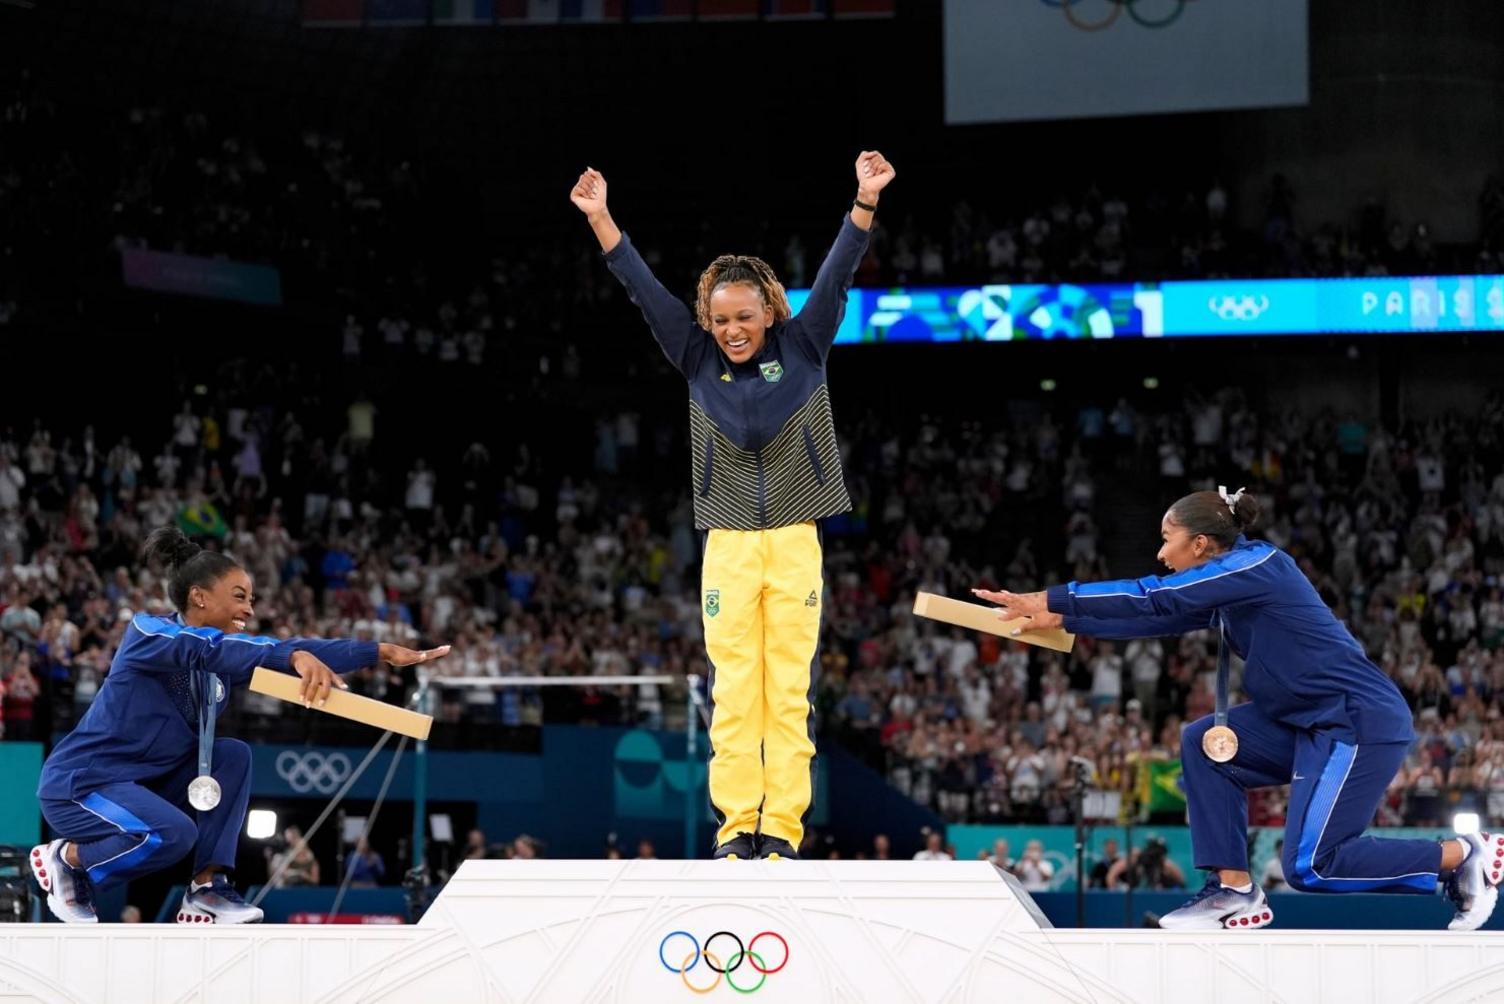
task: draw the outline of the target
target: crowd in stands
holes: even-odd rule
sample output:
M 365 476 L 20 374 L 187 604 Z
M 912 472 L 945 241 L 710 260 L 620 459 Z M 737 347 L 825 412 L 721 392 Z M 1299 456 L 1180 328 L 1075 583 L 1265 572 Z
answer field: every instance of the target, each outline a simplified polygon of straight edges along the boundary
M 1264 536 L 1290 552 L 1415 709 L 1419 740 L 1380 815 L 1384 823 L 1436 824 L 1461 805 L 1504 819 L 1504 405 L 1388 428 L 1352 414 L 1260 410 L 1235 388 L 1151 410 L 1121 401 L 1060 407 L 1044 400 L 1018 401 L 1006 420 L 852 412 L 839 423 L 855 511 L 827 524 L 827 619 L 818 696 L 823 735 L 855 750 L 910 796 L 952 821 L 1065 821 L 1073 757 L 1092 762 L 1097 785 L 1133 803 L 1135 772 L 1145 760 L 1177 756 L 1179 725 L 1210 711 L 1217 640 L 1205 633 L 1121 645 L 1084 638 L 1069 656 L 916 622 L 908 612 L 916 589 L 959 595 L 989 582 L 1026 590 L 1061 579 L 1147 573 L 1152 562 L 1113 568 L 1101 534 L 1103 480 L 1129 469 L 1155 471 L 1141 492 L 1155 501 L 1231 478 L 1245 481 L 1264 501 Z M 503 439 L 478 431 L 424 448 L 381 431 L 382 401 L 357 393 L 313 407 L 294 377 L 235 362 L 211 394 L 143 408 L 144 439 L 80 418 L 71 424 L 12 418 L 0 432 L 0 720 L 5 738 L 51 740 L 90 704 L 132 613 L 168 609 L 161 581 L 135 557 L 146 532 L 169 522 L 238 556 L 256 578 L 261 631 L 455 645 L 441 675 L 703 673 L 695 534 L 686 491 L 661 487 L 683 430 L 613 405 L 598 409 L 591 460 L 565 470 L 512 431 Z M 356 308 L 326 332 L 352 366 L 420 356 L 478 371 L 500 366 L 496 341 L 556 334 L 565 306 L 587 313 L 620 296 L 583 233 L 528 253 L 500 248 L 460 283 L 432 281 L 391 238 L 413 227 L 425 194 L 413 164 L 360 158 L 323 132 L 255 139 L 230 133 L 205 114 L 130 107 L 92 139 L 87 171 L 68 114 L 20 78 L 0 113 L 0 246 L 12 264 L 30 247 L 70 246 L 84 260 L 130 244 L 275 262 L 322 279 Z M 1260 225 L 1231 223 L 1228 192 L 1218 183 L 1132 199 L 1096 189 L 1029 208 L 955 206 L 949 222 L 898 220 L 875 241 L 861 283 L 1226 274 L 1357 274 L 1484 266 L 1495 252 L 1504 197 L 1495 181 L 1482 194 L 1482 244 L 1445 258 L 1420 225 L 1394 224 L 1373 204 L 1345 223 L 1301 224 L 1288 180 L 1273 178 Z M 682 703 L 649 686 L 581 691 L 566 710 L 572 721 L 663 725 Z M 442 690 L 440 717 L 526 727 L 545 718 L 539 691 Z M 790 287 L 807 282 L 824 248 L 797 234 L 775 256 Z M 360 692 L 403 700 L 414 678 L 373 669 L 354 678 Z M 25 323 L 25 290 L 0 284 L 0 325 Z M 567 346 L 548 358 L 559 380 L 581 380 L 581 351 Z M 1281 822 L 1282 794 L 1255 799 L 1252 823 Z
M 434 218 L 436 199 L 455 197 L 416 156 L 359 148 L 329 130 L 288 126 L 263 132 L 224 111 L 146 103 L 84 108 L 58 99 L 24 66 L 0 76 L 0 254 L 0 326 L 22 310 L 19 276 L 39 286 L 118 272 L 118 250 L 131 246 L 273 264 L 300 279 L 300 296 L 324 303 L 336 300 L 356 308 L 343 336 L 348 353 L 364 339 L 410 343 L 447 359 L 477 358 L 486 339 L 554 322 L 572 306 L 589 307 L 614 293 L 588 241 L 577 233 L 554 233 L 546 240 L 527 227 L 499 239 Z M 1504 235 L 1504 181 L 1490 174 L 1478 196 L 1478 233 L 1462 243 L 1439 243 L 1424 220 L 1398 220 L 1376 199 L 1343 208 L 1302 205 L 1294 181 L 1274 173 L 1258 192 L 1233 193 L 1217 175 L 1198 172 L 1129 191 L 1088 182 L 1066 191 L 968 194 L 948 203 L 896 203 L 876 232 L 858 279 L 863 285 L 1130 280 L 1229 276 L 1335 276 L 1498 271 Z M 638 235 L 648 260 L 686 290 L 704 263 L 722 250 L 709 230 L 654 219 Z M 791 288 L 808 284 L 831 233 L 822 225 L 777 233 L 763 226 L 751 239 Z
M 1294 554 L 1319 590 L 1415 708 L 1421 738 L 1386 810 L 1389 822 L 1438 821 L 1465 789 L 1492 814 L 1504 808 L 1504 403 L 1496 396 L 1485 411 L 1386 431 L 1351 416 L 1255 413 L 1231 389 L 1161 414 L 1082 407 L 1069 427 L 1049 416 L 1009 429 L 930 417 L 908 431 L 869 418 L 849 426 L 845 447 L 857 509 L 828 525 L 827 620 L 818 700 L 826 734 L 865 755 L 898 786 L 951 820 L 1065 820 L 1071 757 L 1091 759 L 1104 786 L 1125 792 L 1138 758 L 1176 755 L 1179 724 L 1210 711 L 1217 640 L 1207 633 L 1118 644 L 1082 639 L 1070 656 L 941 629 L 908 615 L 915 589 L 958 595 L 979 582 L 1026 589 L 1053 579 L 1110 575 L 1098 531 L 1102 458 L 1124 455 L 1160 465 L 1154 491 L 1205 485 L 1212 470 L 1247 480 L 1265 502 L 1264 536 Z M 0 671 L 6 737 L 47 739 L 90 703 L 131 612 L 166 610 L 161 583 L 134 558 L 145 531 L 171 522 L 242 557 L 258 583 L 258 616 L 269 631 L 403 641 L 451 640 L 456 650 L 439 672 L 467 676 L 703 671 L 695 572 L 697 542 L 686 505 L 652 516 L 600 486 L 621 484 L 621 448 L 642 434 L 629 420 L 601 422 L 595 469 L 543 481 L 521 463 L 499 479 L 474 446 L 441 468 L 414 457 L 405 480 L 365 478 L 358 443 L 316 457 L 308 438 L 285 435 L 294 415 L 189 404 L 162 419 L 160 444 L 142 454 L 128 438 L 100 444 L 93 429 L 0 431 Z M 542 720 L 535 691 L 448 691 L 439 714 L 524 725 Z M 650 686 L 580 695 L 581 721 L 663 723 L 665 695 Z M 1062 524 L 1050 532 L 1000 553 L 995 542 L 1043 506 Z M 373 671 L 356 678 L 360 690 L 398 700 L 412 679 Z M 1277 822 L 1281 806 L 1269 800 L 1258 818 Z

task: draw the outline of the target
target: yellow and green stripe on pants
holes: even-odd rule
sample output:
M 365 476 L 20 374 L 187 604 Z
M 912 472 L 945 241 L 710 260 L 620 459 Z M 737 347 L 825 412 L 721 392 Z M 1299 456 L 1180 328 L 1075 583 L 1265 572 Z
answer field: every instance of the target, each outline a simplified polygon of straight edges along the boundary
M 709 792 L 720 825 L 716 843 L 731 839 L 739 832 L 761 832 L 799 846 L 811 802 L 814 759 L 812 691 L 820 625 L 823 584 L 821 542 L 813 521 L 766 530 L 709 529 L 705 545 L 702 576 L 703 625 L 710 670 L 711 702 Z

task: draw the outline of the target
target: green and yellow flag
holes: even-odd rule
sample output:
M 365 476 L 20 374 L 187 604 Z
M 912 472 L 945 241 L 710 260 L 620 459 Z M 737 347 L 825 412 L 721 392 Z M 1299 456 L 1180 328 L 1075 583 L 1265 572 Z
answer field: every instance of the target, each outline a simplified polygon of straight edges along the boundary
M 1139 802 L 1142 810 L 1148 813 L 1185 811 L 1186 797 L 1181 783 L 1182 765 L 1179 758 L 1171 760 L 1143 760 L 1138 764 Z

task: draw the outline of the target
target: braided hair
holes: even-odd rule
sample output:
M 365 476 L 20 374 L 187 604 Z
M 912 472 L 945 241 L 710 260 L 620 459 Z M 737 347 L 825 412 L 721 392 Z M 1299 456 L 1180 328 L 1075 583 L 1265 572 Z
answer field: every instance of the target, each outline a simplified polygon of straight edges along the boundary
M 775 322 L 788 320 L 792 314 L 783 285 L 779 282 L 770 266 L 759 257 L 738 255 L 723 255 L 715 259 L 702 273 L 697 287 L 696 318 L 701 327 L 707 330 L 711 329 L 710 299 L 714 291 L 722 286 L 743 283 L 751 285 L 758 290 L 764 302 L 773 309 Z

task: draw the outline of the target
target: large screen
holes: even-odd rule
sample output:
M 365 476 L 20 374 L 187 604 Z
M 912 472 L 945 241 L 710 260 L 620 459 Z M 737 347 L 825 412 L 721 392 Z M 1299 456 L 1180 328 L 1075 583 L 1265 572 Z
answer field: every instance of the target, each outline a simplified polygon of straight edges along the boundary
M 953 124 L 1146 114 L 1200 110 L 1300 105 L 1308 102 L 1307 0 L 944 0 L 945 105 L 947 122 Z
M 1034 339 L 1177 337 L 1244 335 L 1363 334 L 1486 331 L 1504 330 L 1504 275 L 1393 278 L 1173 281 L 1160 283 L 1057 285 L 1024 284 L 851 290 L 836 343 L 1004 341 Z M 789 302 L 796 314 L 808 298 L 808 290 L 789 290 Z

